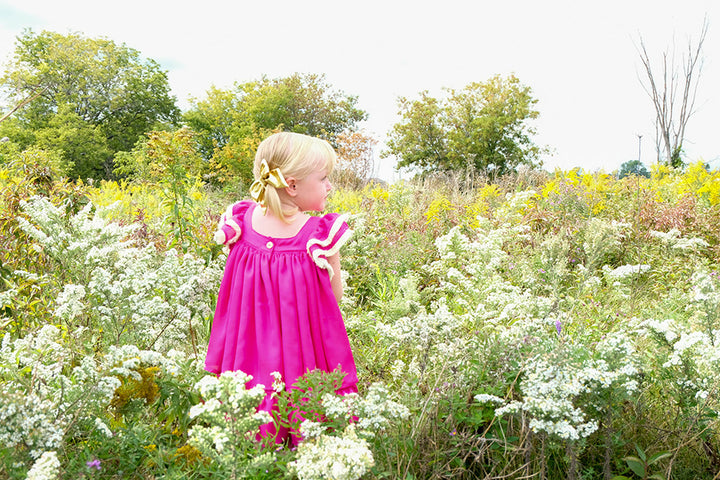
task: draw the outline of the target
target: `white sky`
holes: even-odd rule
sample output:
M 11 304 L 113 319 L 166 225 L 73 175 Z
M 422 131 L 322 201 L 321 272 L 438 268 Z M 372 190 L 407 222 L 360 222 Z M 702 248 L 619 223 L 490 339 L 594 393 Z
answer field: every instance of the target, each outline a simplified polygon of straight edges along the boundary
M 359 97 L 359 106 L 370 114 L 363 128 L 382 142 L 398 117 L 396 100 L 398 96 L 415 97 L 424 89 L 439 97 L 442 87 L 461 88 L 473 81 L 485 81 L 496 74 L 515 74 L 539 101 L 536 143 L 554 151 L 543 159 L 546 169 L 579 167 L 610 172 L 626 161 L 638 159 L 638 135 L 642 135 L 641 160 L 648 165 L 655 161 L 654 110 L 638 79 L 643 73 L 636 47 L 641 34 L 654 60 L 675 41 L 678 54 L 685 51 L 689 37 L 697 40 L 706 14 L 710 25 L 704 51 L 705 60 L 695 110 L 686 132 L 685 150 L 689 161 L 702 159 L 720 168 L 720 135 L 717 118 L 720 107 L 720 46 L 718 26 L 720 7 L 715 0 L 606 0 L 602 2 L 574 0 L 462 0 L 424 1 L 363 0 L 350 3 L 339 0 L 208 1 L 200 2 L 155 0 L 111 2 L 92 0 L 0 0 L 0 61 L 4 63 L 13 51 L 16 36 L 27 26 L 35 31 L 80 32 L 90 37 L 106 37 L 140 51 L 143 56 L 158 61 L 168 72 L 170 86 L 183 109 L 189 96 L 202 98 L 211 85 L 222 88 L 268 76 L 286 76 L 295 72 L 326 74 L 326 79 L 334 88 Z M 377 157 L 377 175 L 389 180 L 398 179 L 391 160 Z

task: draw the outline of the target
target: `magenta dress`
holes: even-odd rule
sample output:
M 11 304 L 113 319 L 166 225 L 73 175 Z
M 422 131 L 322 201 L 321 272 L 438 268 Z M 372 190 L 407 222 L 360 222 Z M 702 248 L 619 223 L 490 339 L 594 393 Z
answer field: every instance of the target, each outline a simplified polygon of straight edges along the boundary
M 326 258 L 336 253 L 352 234 L 343 216 L 333 213 L 318 217 L 310 217 L 296 236 L 289 238 L 275 238 L 262 235 L 252 229 L 252 211 L 259 206 L 253 201 L 242 201 L 230 206 L 221 219 L 216 239 L 230 248 L 218 297 L 205 365 L 207 371 L 218 374 L 230 370 L 240 370 L 253 377 L 248 386 L 264 384 L 267 394 L 261 409 L 271 410 L 272 379 L 271 372 L 280 372 L 287 387 L 309 370 L 333 371 L 339 366 L 346 375 L 337 393 L 357 392 L 357 377 L 355 364 L 343 319 L 330 282 L 333 271 Z

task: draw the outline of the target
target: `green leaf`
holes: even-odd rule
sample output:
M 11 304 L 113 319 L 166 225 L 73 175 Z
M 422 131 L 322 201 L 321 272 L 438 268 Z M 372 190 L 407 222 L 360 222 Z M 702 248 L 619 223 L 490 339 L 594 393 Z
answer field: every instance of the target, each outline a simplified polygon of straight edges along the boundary
M 638 451 L 638 456 L 644 463 L 646 460 L 646 455 L 642 448 L 637 445 L 635 446 L 637 453 Z
M 660 452 L 655 454 L 648 459 L 647 462 L 648 465 L 652 465 L 662 459 L 667 458 L 671 456 L 671 452 L 663 451 L 665 452 Z
M 645 464 L 641 460 L 636 457 L 624 457 L 624 459 L 628 465 L 628 466 L 634 473 L 642 478 L 646 478 L 646 473 Z

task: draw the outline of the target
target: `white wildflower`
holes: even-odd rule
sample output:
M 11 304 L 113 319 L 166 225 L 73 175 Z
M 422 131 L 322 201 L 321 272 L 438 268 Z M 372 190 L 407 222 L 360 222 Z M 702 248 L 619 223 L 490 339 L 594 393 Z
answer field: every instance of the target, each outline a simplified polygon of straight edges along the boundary
M 285 383 L 283 382 L 282 375 L 280 372 L 275 371 L 270 373 L 273 378 L 272 387 L 275 392 L 278 393 L 282 393 L 285 389 Z
M 695 395 L 695 399 L 698 400 L 704 400 L 708 398 L 709 392 L 706 390 L 699 390 Z
M 309 439 L 319 437 L 325 432 L 326 428 L 321 422 L 316 422 L 309 420 L 304 420 L 300 426 L 300 432 L 304 439 Z
M 694 250 L 700 247 L 706 247 L 710 245 L 704 240 L 700 238 L 680 238 L 671 248 L 682 250 Z
M 649 232 L 650 236 L 660 239 L 663 243 L 671 244 L 675 242 L 681 236 L 681 232 L 677 228 L 673 228 L 667 232 L 663 232 L 652 230 Z
M 407 419 L 410 414 L 409 409 L 405 406 L 390 399 L 389 393 L 385 385 L 378 383 L 374 383 L 369 388 L 367 394 L 363 397 L 357 399 L 356 410 L 358 418 L 357 424 L 358 429 L 369 435 L 373 435 L 376 432 L 384 430 L 395 420 Z
M 300 480 L 322 480 L 330 478 L 337 480 L 356 480 L 366 473 L 374 464 L 372 453 L 367 442 L 356 435 L 354 428 L 351 424 L 343 432 L 342 437 L 323 435 L 301 442 L 298 447 L 296 460 L 287 464 L 291 471 L 297 475 Z
M 58 459 L 55 451 L 45 451 L 40 457 L 32 466 L 27 475 L 27 480 L 54 480 L 58 478 L 61 465 Z
M 390 372 L 393 378 L 393 379 L 397 380 L 405 378 L 407 371 L 407 366 L 404 361 L 400 359 L 396 359 L 390 369 Z
M 673 228 L 667 232 L 650 231 L 650 236 L 657 238 L 662 242 L 672 248 L 682 250 L 693 250 L 699 247 L 707 247 L 708 243 L 704 240 L 700 238 L 682 238 L 680 230 Z
M 482 404 L 488 403 L 503 404 L 505 403 L 505 400 L 501 398 L 494 395 L 488 394 L 478 394 L 473 397 L 478 402 Z
M 63 290 L 57 298 L 57 306 L 54 313 L 57 316 L 68 322 L 76 317 L 83 312 L 84 308 L 83 300 L 86 294 L 85 286 L 80 285 L 66 284 Z
M 607 265 L 603 270 L 608 278 L 612 279 L 623 279 L 636 274 L 641 274 L 646 272 L 650 270 L 652 266 L 643 264 L 637 265 L 623 265 L 611 270 Z
M 104 436 L 108 437 L 112 437 L 113 433 L 109 428 L 99 417 L 95 417 L 95 425 L 98 431 L 100 431 Z
M 332 419 L 349 419 L 356 404 L 359 396 L 355 393 L 351 393 L 344 396 L 338 395 L 331 393 L 325 393 L 322 398 L 322 404 L 327 416 Z

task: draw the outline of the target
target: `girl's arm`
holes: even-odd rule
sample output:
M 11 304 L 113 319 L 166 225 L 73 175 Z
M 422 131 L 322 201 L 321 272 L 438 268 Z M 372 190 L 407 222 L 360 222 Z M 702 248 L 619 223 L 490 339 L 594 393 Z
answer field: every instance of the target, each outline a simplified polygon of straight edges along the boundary
M 331 280 L 331 284 L 333 292 L 339 304 L 342 298 L 343 294 L 343 290 L 341 274 L 340 257 L 339 252 L 327 258 L 333 270 L 333 275 Z

